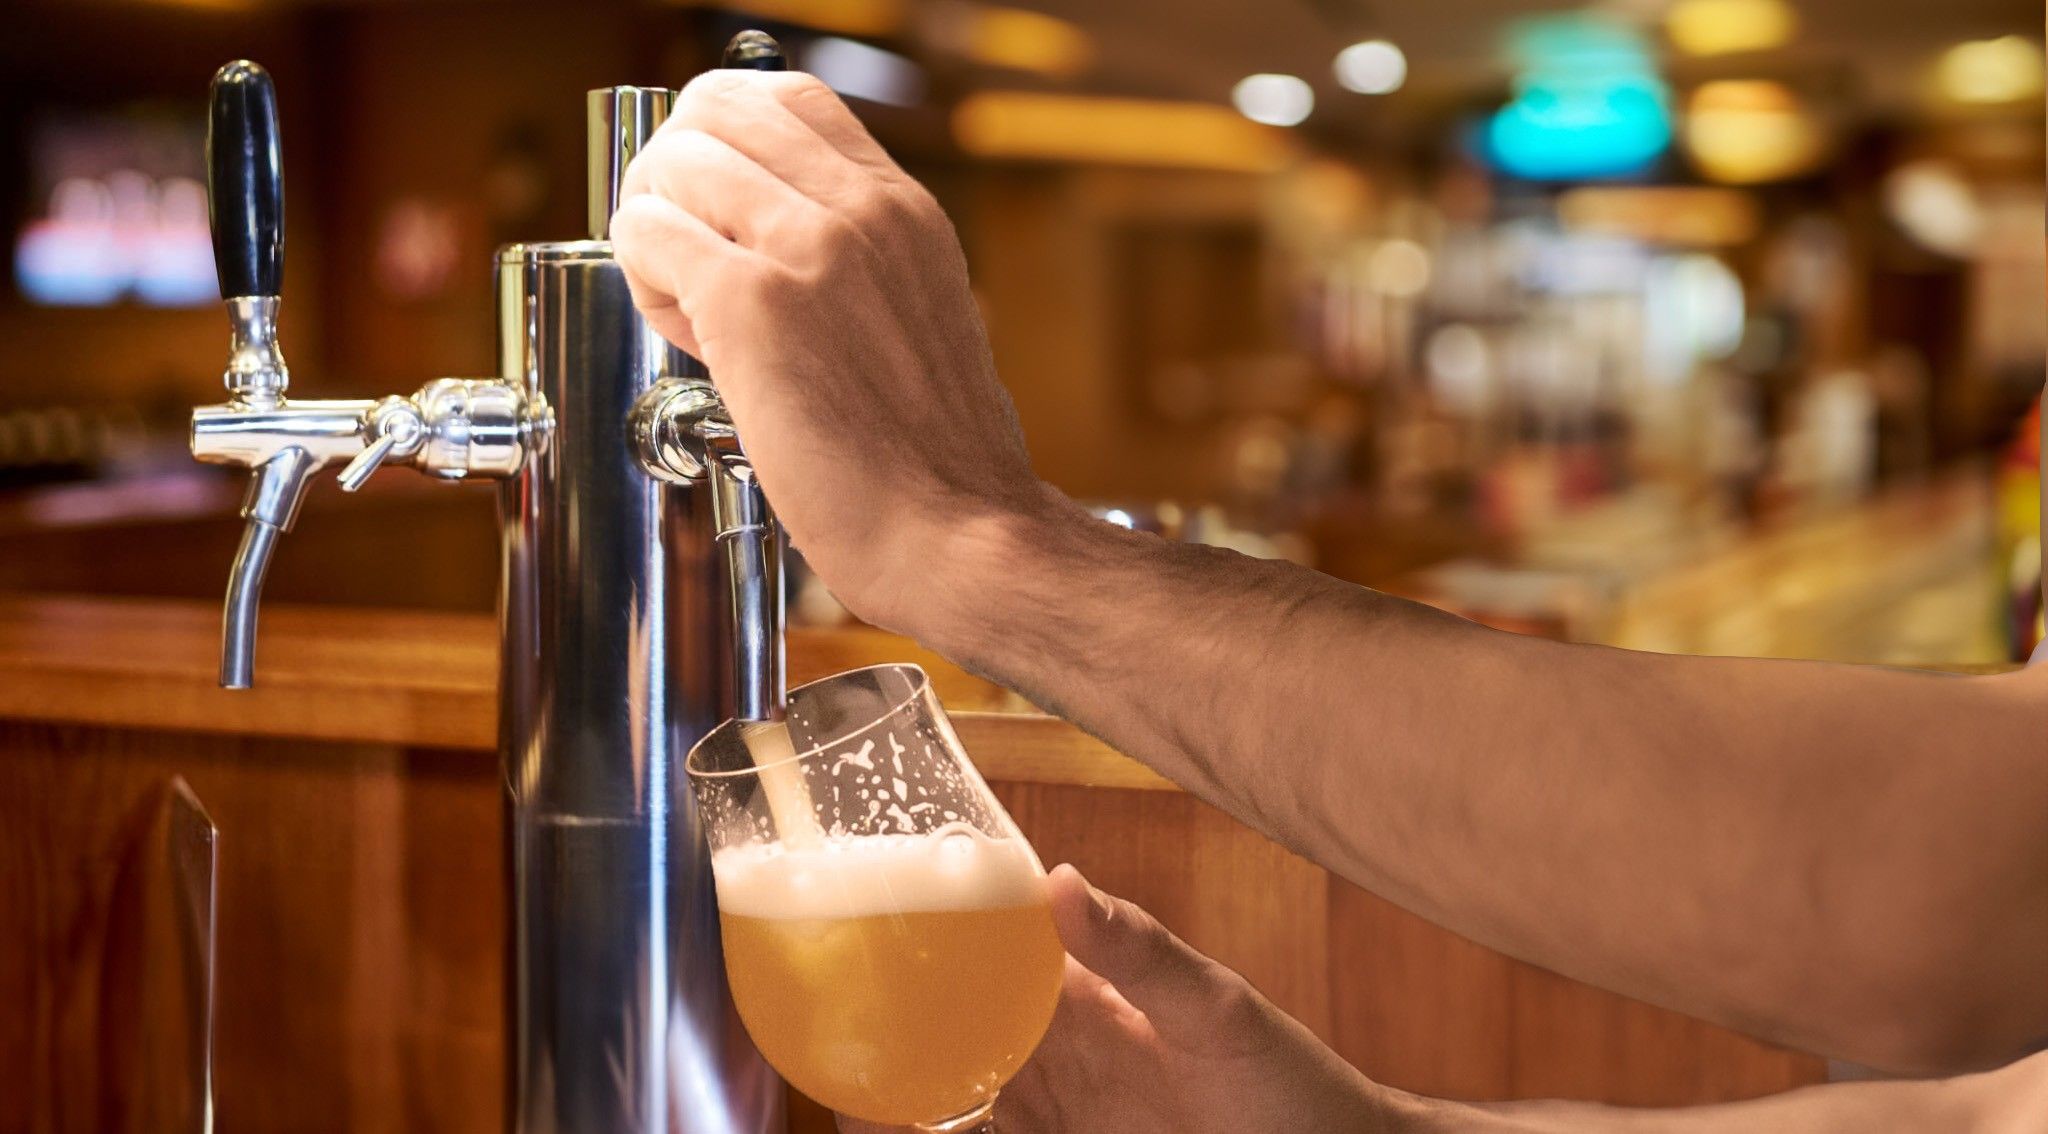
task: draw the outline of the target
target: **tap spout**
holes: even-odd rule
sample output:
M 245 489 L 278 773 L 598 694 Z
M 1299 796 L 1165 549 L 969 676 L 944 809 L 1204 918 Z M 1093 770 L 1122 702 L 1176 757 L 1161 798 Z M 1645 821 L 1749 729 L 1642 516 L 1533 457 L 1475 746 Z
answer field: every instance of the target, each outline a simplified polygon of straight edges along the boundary
M 779 525 L 714 386 L 701 379 L 664 379 L 650 388 L 630 413 L 628 429 L 642 469 L 657 479 L 677 485 L 708 484 L 714 533 L 726 559 L 733 645 L 737 720 L 782 721 L 786 705 L 784 593 Z
M 738 451 L 714 451 L 711 466 L 712 516 L 718 542 L 726 557 L 731 606 L 735 671 L 735 717 L 747 721 L 782 721 L 786 710 L 785 612 L 779 529 L 751 466 Z
M 226 689 L 246 689 L 252 686 L 255 639 L 261 589 L 279 531 L 277 527 L 253 519 L 246 522 L 243 536 L 232 566 L 225 602 L 219 684 Z
M 251 686 L 261 590 L 278 536 L 292 527 L 313 473 L 320 467 L 320 460 L 302 448 L 286 447 L 256 467 L 241 513 L 245 520 L 244 533 L 231 570 L 224 607 L 220 683 L 226 689 L 245 689 Z

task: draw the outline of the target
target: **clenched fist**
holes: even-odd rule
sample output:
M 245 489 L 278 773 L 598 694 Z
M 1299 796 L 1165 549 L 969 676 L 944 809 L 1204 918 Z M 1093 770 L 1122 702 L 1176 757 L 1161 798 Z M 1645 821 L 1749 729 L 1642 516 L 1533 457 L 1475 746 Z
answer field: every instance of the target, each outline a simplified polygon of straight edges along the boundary
M 611 234 L 638 306 L 660 333 L 707 365 L 789 536 L 840 600 L 870 622 L 917 636 L 942 596 L 934 595 L 976 531 L 1057 509 L 1057 497 L 1033 476 L 1009 399 L 998 382 L 955 232 L 933 197 L 895 164 L 830 89 L 799 73 L 712 71 L 684 88 L 670 117 L 628 170 Z

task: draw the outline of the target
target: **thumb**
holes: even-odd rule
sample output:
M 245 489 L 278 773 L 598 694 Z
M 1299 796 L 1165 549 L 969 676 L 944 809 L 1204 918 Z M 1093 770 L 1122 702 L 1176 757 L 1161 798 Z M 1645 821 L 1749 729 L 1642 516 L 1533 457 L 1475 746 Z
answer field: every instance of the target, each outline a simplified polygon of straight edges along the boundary
M 1049 874 L 1053 920 L 1066 949 L 1077 962 L 1112 985 L 1130 1005 L 1151 1018 L 1156 1026 L 1169 1027 L 1213 1009 L 1229 972 L 1176 937 L 1148 912 L 1131 902 L 1096 889 L 1071 865 L 1060 865 Z

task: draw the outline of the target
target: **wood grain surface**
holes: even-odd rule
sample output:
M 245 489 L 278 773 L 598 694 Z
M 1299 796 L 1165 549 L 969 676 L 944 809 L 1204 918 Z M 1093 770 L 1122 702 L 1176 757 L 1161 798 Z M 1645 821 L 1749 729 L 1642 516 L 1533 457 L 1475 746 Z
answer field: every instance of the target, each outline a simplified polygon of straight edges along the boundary
M 497 722 L 497 638 L 494 619 L 482 615 L 288 606 L 266 607 L 261 617 L 255 688 L 230 692 L 217 687 L 218 608 L 190 601 L 0 595 L 0 717 L 76 724 L 470 750 L 494 760 Z M 887 662 L 917 662 L 928 672 L 978 764 L 990 779 L 1171 790 L 1169 782 L 1062 721 L 1038 714 L 1012 692 L 964 672 L 903 638 L 867 628 L 790 631 L 790 676 L 795 685 L 856 667 Z

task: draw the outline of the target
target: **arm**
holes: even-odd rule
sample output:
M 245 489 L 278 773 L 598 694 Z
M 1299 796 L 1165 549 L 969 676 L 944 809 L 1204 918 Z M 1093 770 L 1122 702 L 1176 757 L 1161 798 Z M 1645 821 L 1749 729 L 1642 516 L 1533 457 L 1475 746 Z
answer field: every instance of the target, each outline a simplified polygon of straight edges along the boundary
M 1135 905 L 1095 890 L 1065 866 L 1050 877 L 1054 918 L 1071 956 L 1062 1002 L 1044 1043 L 998 1102 L 998 1125 L 1008 1132 L 1230 1134 L 1298 1130 L 1439 1134 L 1688 1134 L 1727 1131 L 1803 1134 L 1852 1130 L 2013 1134 L 2037 1130 L 2048 1107 L 2048 1054 L 1997 1071 L 1949 1080 L 1825 1085 L 1755 1100 L 1685 1109 L 1634 1109 L 1579 1102 L 1456 1103 L 1397 1091 L 1367 1079 L 1228 969 L 1193 950 Z M 841 1120 L 844 1134 L 876 1134 L 877 1128 Z
M 1819 664 L 1647 655 L 1510 636 L 1293 567 L 1158 541 L 1057 511 L 956 538 L 958 607 L 914 615 L 915 629 L 939 650 L 1028 694 L 1308 857 L 1472 939 L 1579 978 L 1810 1050 L 1903 1069 L 1973 1066 L 2005 1059 L 2048 1032 L 2048 672 L 1975 680 Z
M 612 231 L 638 303 L 659 330 L 709 364 L 791 537 L 848 607 L 1030 695 L 1300 852 L 1480 942 L 1594 983 L 1824 1053 L 1895 1068 L 1964 1067 L 1997 1061 L 2048 1035 L 2048 821 L 2048 673 L 1966 680 L 1800 663 L 1664 657 L 1519 639 L 1292 567 L 1149 539 L 1095 523 L 1034 478 L 967 289 L 965 262 L 944 216 L 825 88 L 805 76 L 723 73 L 693 81 L 659 136 L 632 168 Z
M 1947 1080 L 1830 1084 L 1742 1102 L 1677 1110 L 1643 1110 L 1554 1101 L 1475 1105 L 1414 1100 L 1419 1130 L 1484 1134 L 1694 1134 L 1698 1132 L 1746 1131 L 1773 1134 L 1829 1134 L 1840 1131 L 1951 1131 L 1960 1134 L 2021 1134 L 2037 1128 L 2043 1113 L 2048 1111 L 2048 1058 L 2038 1056 L 1996 1071 Z

